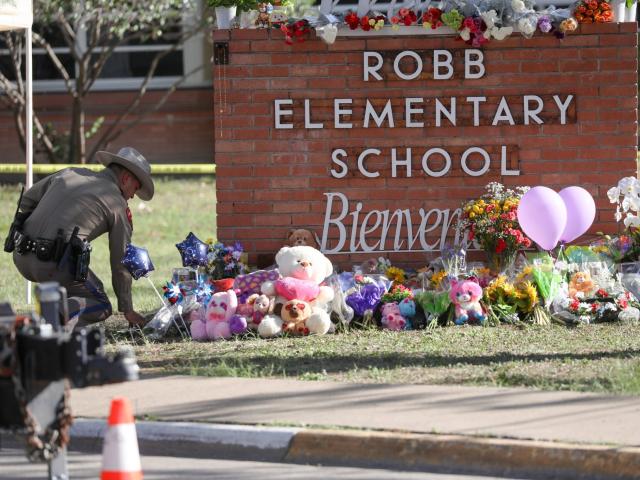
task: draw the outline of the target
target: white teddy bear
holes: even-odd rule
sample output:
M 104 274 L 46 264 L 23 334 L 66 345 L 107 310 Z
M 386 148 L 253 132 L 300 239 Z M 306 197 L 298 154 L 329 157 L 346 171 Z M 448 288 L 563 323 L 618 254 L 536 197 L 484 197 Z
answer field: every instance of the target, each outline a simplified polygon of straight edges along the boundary
M 326 306 L 333 300 L 334 292 L 331 287 L 319 285 L 334 272 L 331 261 L 318 250 L 308 246 L 281 247 L 275 258 L 281 278 L 275 281 L 264 282 L 261 287 L 262 293 L 271 297 L 276 297 L 276 305 L 286 303 L 291 300 L 298 299 L 309 303 L 313 309 L 311 315 L 306 322 L 306 326 L 311 334 L 326 334 L 332 325 Z M 278 335 L 282 330 L 282 320 L 278 315 L 268 314 L 263 318 L 258 327 L 258 332 L 261 337 L 272 337 Z

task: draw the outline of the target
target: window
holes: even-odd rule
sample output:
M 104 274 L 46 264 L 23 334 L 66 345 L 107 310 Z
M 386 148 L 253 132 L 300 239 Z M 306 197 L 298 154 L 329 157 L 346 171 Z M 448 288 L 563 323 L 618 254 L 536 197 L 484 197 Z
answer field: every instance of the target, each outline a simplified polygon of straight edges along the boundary
M 100 77 L 93 86 L 91 90 L 122 90 L 137 89 L 143 82 L 154 58 L 158 52 L 165 51 L 173 45 L 171 38 L 175 38 L 177 31 L 168 31 L 166 37 L 142 43 L 138 41 L 118 46 L 108 59 L 102 70 Z M 203 31 L 188 40 L 181 46 L 168 54 L 161 59 L 148 88 L 167 88 L 172 85 L 185 74 L 191 73 L 181 85 L 186 87 L 210 85 L 210 73 L 204 62 L 208 62 L 209 56 L 205 53 L 209 50 L 208 41 Z M 66 87 L 58 70 L 44 49 L 38 47 L 34 43 L 33 54 L 33 65 L 34 91 L 47 92 L 65 91 Z M 75 78 L 77 71 L 73 58 L 61 32 L 50 26 L 34 24 L 32 29 L 47 39 L 71 78 Z M 0 41 L 0 71 L 11 80 L 15 81 L 15 73 L 5 45 Z M 76 40 L 76 48 L 80 51 L 87 41 L 87 31 L 79 31 Z M 202 0 L 198 0 L 198 7 L 201 7 Z M 22 62 L 23 75 L 25 66 Z

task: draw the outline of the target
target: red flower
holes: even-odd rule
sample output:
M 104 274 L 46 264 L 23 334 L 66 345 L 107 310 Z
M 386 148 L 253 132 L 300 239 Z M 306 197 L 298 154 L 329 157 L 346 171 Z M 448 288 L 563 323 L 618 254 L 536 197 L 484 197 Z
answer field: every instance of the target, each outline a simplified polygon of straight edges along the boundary
M 369 23 L 369 17 L 365 15 L 360 20 L 360 25 L 363 31 L 368 31 L 372 28 L 371 27 Z
M 360 21 L 356 13 L 352 11 L 349 11 L 345 17 L 345 23 L 347 23 L 350 29 L 353 30 L 357 29 L 359 25 Z
M 507 248 L 507 244 L 504 239 L 500 238 L 499 238 L 496 244 L 495 252 L 498 253 L 498 254 L 503 252 Z

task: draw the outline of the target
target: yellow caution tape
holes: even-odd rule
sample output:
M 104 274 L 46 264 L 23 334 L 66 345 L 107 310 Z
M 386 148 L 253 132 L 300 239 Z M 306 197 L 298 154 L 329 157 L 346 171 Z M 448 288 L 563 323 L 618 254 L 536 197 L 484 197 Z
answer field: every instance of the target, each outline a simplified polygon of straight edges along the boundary
M 167 174 L 216 174 L 216 164 L 152 164 L 151 167 L 152 174 L 156 174 L 160 175 Z M 33 174 L 50 174 L 68 167 L 81 167 L 96 171 L 102 170 L 105 166 L 97 164 L 74 165 L 70 164 L 33 164 Z M 0 174 L 22 174 L 26 173 L 26 164 L 0 164 Z

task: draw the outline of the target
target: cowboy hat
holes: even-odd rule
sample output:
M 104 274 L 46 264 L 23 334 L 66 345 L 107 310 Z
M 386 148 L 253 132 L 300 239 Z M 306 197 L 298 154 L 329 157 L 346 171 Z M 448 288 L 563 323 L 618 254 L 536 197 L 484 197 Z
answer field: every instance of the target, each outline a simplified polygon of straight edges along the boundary
M 148 162 L 138 151 L 131 147 L 124 147 L 116 154 L 104 151 L 97 152 L 98 160 L 106 167 L 113 163 L 117 164 L 127 169 L 137 178 L 140 183 L 141 187 L 136 193 L 139 198 L 146 201 L 151 200 L 154 194 L 154 184 L 151 175 L 151 169 Z

